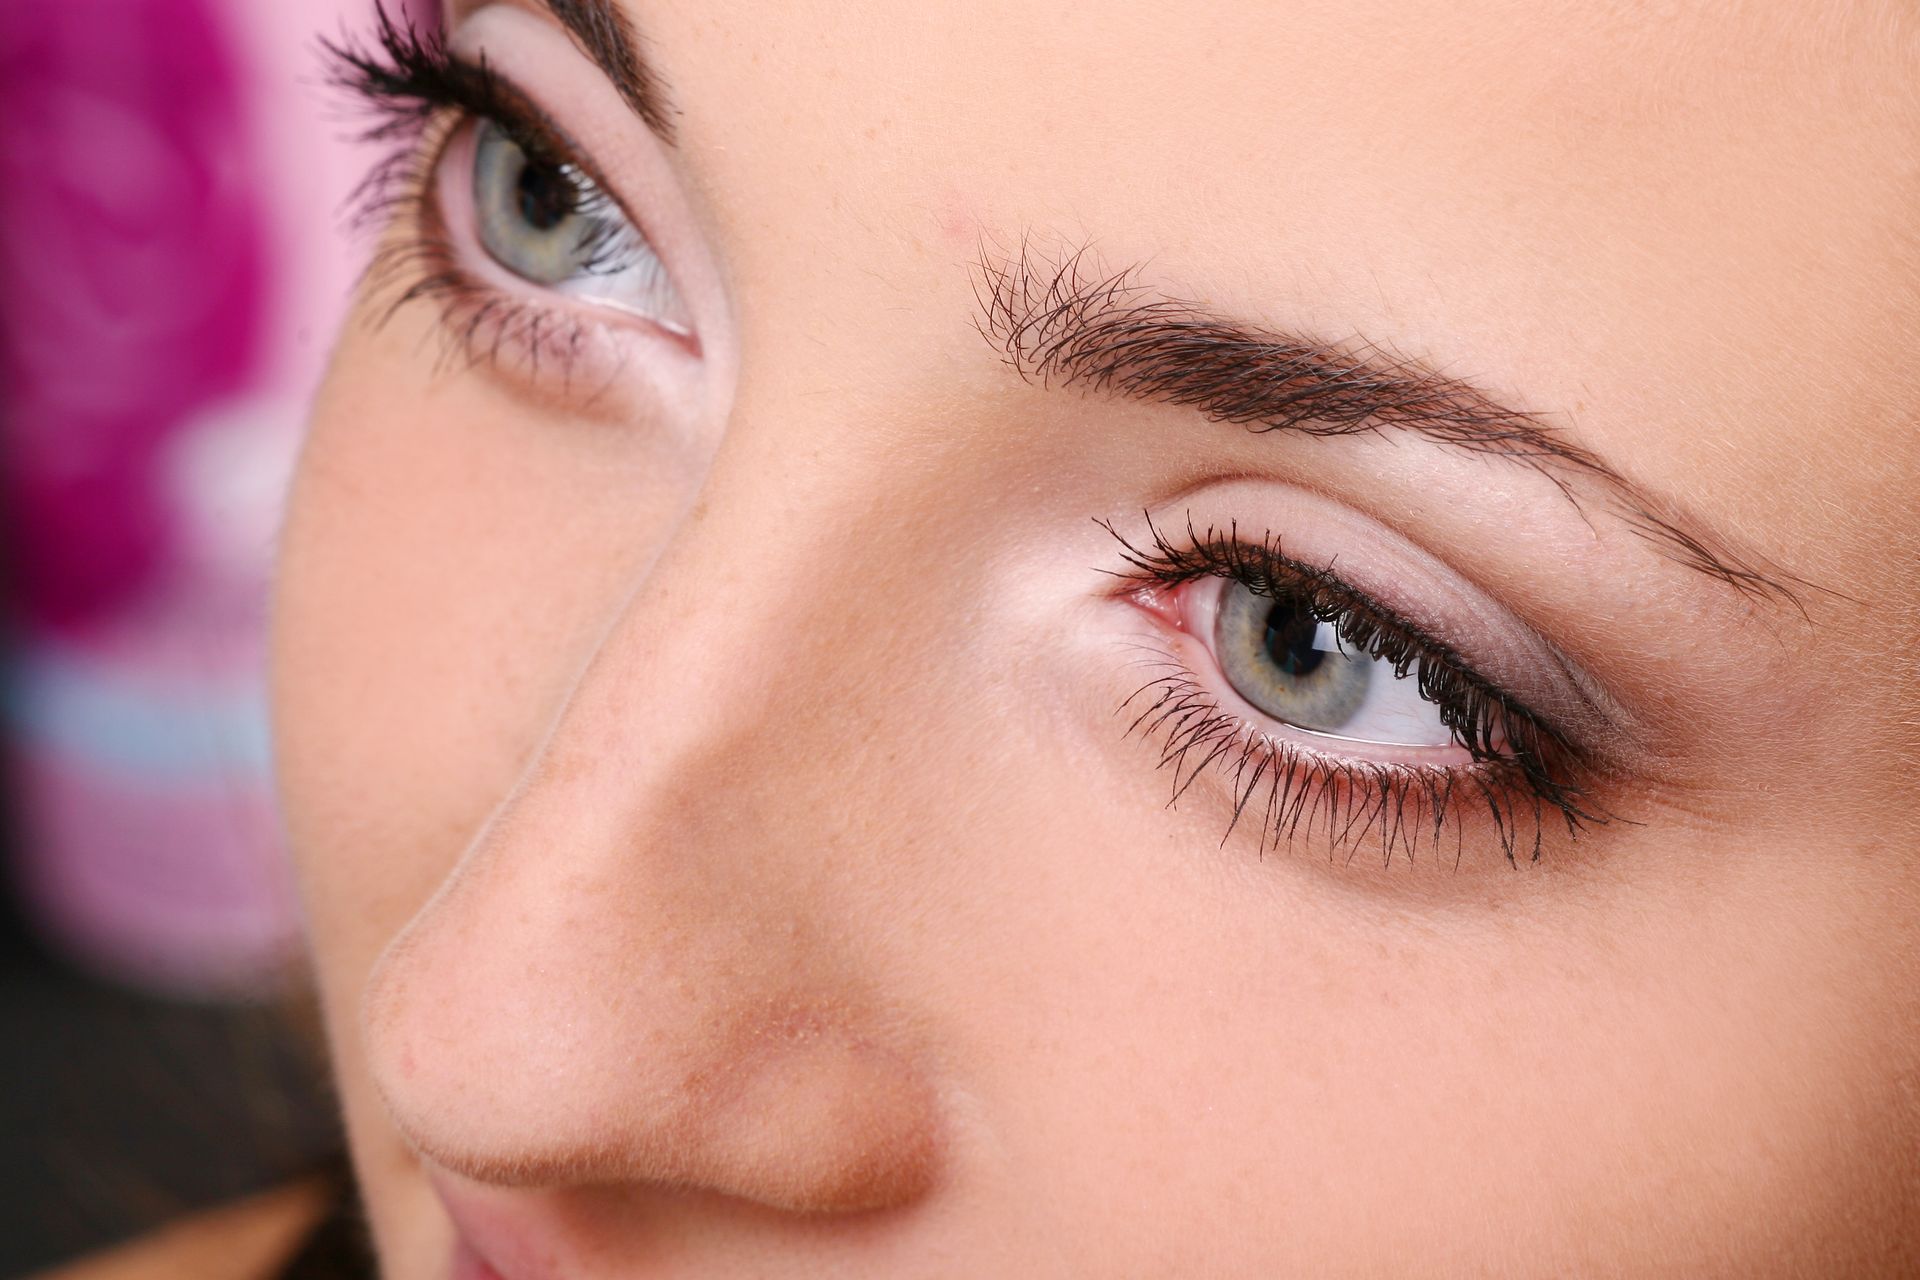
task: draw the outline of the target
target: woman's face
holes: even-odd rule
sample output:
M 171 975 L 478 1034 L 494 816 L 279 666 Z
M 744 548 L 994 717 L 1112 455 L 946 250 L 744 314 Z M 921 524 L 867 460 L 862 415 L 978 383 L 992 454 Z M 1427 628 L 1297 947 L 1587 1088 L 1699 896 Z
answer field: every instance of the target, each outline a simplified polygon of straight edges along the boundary
M 438 103 L 409 164 L 388 176 L 394 225 L 318 405 L 284 538 L 275 677 L 284 793 L 351 1135 L 386 1273 L 395 1278 L 695 1275 L 1873 1274 L 1914 1259 L 1920 1171 L 1920 867 L 1916 847 L 1920 267 L 1920 36 L 1899 3 L 1635 9 L 1499 4 L 881 5 L 535 0 L 450 6 L 450 62 L 397 38 L 370 83 L 394 113 Z

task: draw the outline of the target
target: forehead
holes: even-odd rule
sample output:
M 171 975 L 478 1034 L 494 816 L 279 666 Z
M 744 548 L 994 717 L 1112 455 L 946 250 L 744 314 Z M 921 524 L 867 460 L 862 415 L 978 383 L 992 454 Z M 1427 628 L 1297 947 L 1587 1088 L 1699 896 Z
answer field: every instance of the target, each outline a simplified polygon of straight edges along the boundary
M 1420 198 L 1438 189 L 1461 192 L 1441 213 L 1498 208 L 1539 215 L 1577 200 L 1595 216 L 1624 216 L 1681 177 L 1680 191 L 1727 187 L 1723 215 L 1758 180 L 1815 190 L 1844 175 L 1853 190 L 1876 175 L 1856 171 L 1876 159 L 1911 176 L 1916 106 L 1916 18 L 1902 6 L 1827 2 L 1676 5 L 1540 5 L 1529 0 L 1476 0 L 1443 6 L 1408 0 L 1272 4 L 1195 0 L 1173 6 L 1117 0 L 1077 4 L 963 0 L 842 5 L 623 1 L 682 74 L 725 79 L 735 96 L 717 102 L 695 90 L 686 125 L 700 132 L 702 112 L 788 146 L 796 132 L 833 141 L 836 160 L 858 167 L 881 160 L 903 179 L 915 171 L 1056 190 L 1063 200 L 1123 186 L 1131 199 L 1167 211 L 1309 215 L 1332 192 Z
M 973 222 L 1080 233 L 1227 273 L 1248 267 L 1240 246 L 1260 252 L 1259 273 L 1315 276 L 1305 297 L 1338 287 L 1366 293 L 1368 279 L 1403 262 L 1464 266 L 1445 286 L 1456 297 L 1471 294 L 1489 255 L 1542 278 L 1584 259 L 1619 285 L 1670 280 L 1676 266 L 1741 287 L 1765 262 L 1771 285 L 1906 259 L 1920 206 L 1920 44 L 1905 6 L 1872 4 L 1542 5 L 1528 1 L 1245 4 L 1241 2 L 1039 4 L 985 0 L 837 5 L 626 1 L 667 69 L 700 170 L 730 170 L 717 148 L 738 156 L 782 212 L 837 211 L 911 234 Z M 1418 305 L 1421 285 L 1409 279 L 1397 291 L 1399 305 Z
M 909 313 L 955 286 L 953 266 L 982 237 L 1054 236 L 1168 266 L 1186 292 L 1305 332 L 1383 340 L 1464 371 L 1538 409 L 1589 416 L 1605 450 L 1708 449 L 1712 440 L 1789 437 L 1817 401 L 1833 429 L 1891 437 L 1888 388 L 1915 386 L 1899 335 L 1915 331 L 1920 187 L 1920 49 L 1913 14 L 1900 4 L 1541 5 L 1530 0 L 1266 4 L 920 2 L 861 5 L 626 0 L 674 92 L 687 167 L 713 196 L 731 258 L 747 273 L 871 315 L 884 308 L 899 341 L 914 331 Z M 1750 494 L 1788 488 L 1800 463 L 1768 447 L 1742 460 Z

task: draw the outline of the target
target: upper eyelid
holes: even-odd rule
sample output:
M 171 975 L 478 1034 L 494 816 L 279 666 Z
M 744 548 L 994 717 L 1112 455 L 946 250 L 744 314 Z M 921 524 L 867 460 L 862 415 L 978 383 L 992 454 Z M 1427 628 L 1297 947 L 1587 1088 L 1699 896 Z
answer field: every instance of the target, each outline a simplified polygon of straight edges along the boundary
M 637 217 L 592 154 L 518 81 L 492 64 L 483 48 L 470 55 L 455 51 L 437 29 L 424 32 L 410 20 L 396 20 L 383 2 L 375 7 L 375 27 L 367 38 L 322 39 L 318 46 L 328 63 L 327 82 L 372 110 L 376 119 L 358 135 L 368 144 L 407 143 L 387 161 L 375 166 L 353 198 L 367 226 L 384 222 L 383 215 L 418 193 L 438 166 L 457 130 L 447 120 L 483 117 L 496 121 L 522 146 L 578 168 L 647 237 L 644 220 Z
M 577 48 L 593 61 L 633 112 L 665 142 L 672 146 L 675 140 L 673 98 L 658 70 L 643 55 L 645 39 L 616 0 L 528 0 L 526 8 L 539 8 L 560 25 Z M 464 10 L 472 7 L 455 2 L 453 9 Z
M 977 327 L 1019 377 L 1050 390 L 1078 386 L 1128 399 L 1192 409 L 1212 421 L 1238 425 L 1254 433 L 1287 432 L 1331 438 L 1392 430 L 1405 431 L 1445 447 L 1512 462 L 1544 476 L 1586 518 L 1575 484 L 1598 487 L 1609 513 L 1666 558 L 1715 580 L 1747 600 L 1785 606 L 1809 617 L 1799 591 L 1838 594 L 1783 569 L 1641 486 L 1534 413 L 1507 407 L 1477 386 L 1360 339 L 1340 347 L 1241 321 L 1150 287 L 1140 266 L 1112 272 L 1099 264 L 1091 244 L 1051 254 L 1026 235 L 1011 252 L 982 237 L 974 267 Z

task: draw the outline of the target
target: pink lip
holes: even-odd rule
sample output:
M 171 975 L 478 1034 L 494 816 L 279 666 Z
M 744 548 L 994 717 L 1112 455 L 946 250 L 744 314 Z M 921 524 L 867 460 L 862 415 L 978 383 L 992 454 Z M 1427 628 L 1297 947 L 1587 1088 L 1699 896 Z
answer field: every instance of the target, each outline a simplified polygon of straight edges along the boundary
M 541 1234 L 514 1220 L 494 1206 L 486 1204 L 481 1196 L 451 1184 L 451 1180 L 431 1175 L 430 1182 L 447 1213 L 456 1233 L 450 1280 L 559 1280 L 552 1263 L 540 1245 Z
M 475 1253 L 465 1238 L 461 1237 L 456 1241 L 451 1280 L 503 1280 L 499 1273 Z

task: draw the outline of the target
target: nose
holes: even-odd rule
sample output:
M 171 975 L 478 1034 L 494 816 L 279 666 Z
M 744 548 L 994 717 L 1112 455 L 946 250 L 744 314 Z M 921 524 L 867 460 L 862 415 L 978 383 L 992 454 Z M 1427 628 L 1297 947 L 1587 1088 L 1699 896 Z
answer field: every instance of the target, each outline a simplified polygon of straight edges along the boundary
M 804 639 L 832 631 L 809 626 L 805 592 L 787 590 L 779 573 L 743 580 L 676 543 L 603 641 L 517 785 L 376 967 L 361 1010 L 370 1068 L 397 1127 L 428 1160 L 468 1178 L 521 1186 L 640 1184 L 703 1189 L 793 1212 L 841 1212 L 899 1206 L 923 1194 L 936 1178 L 939 1124 L 932 1073 L 912 1016 L 875 977 L 881 967 L 854 926 L 873 897 L 831 816 L 837 809 L 830 737 L 843 721 L 819 707 L 821 674 L 834 666 Z M 781 618 L 778 649 L 742 618 Z

